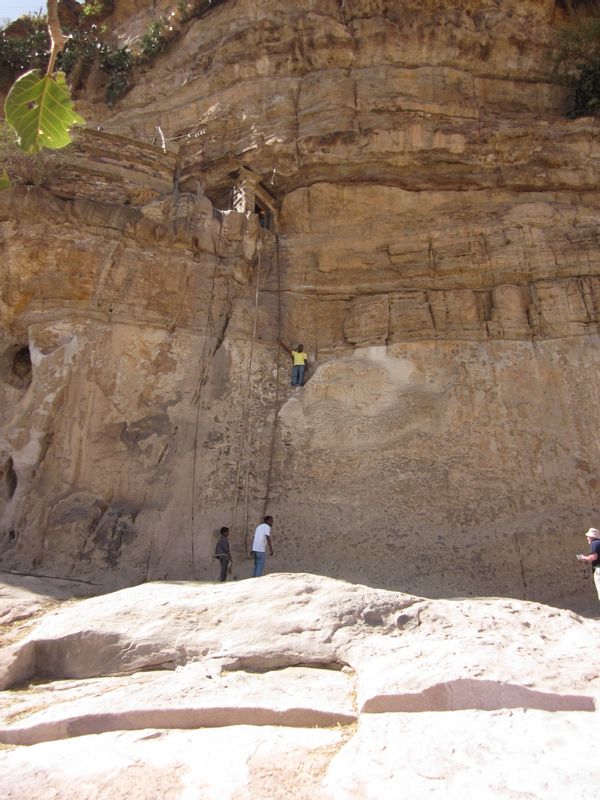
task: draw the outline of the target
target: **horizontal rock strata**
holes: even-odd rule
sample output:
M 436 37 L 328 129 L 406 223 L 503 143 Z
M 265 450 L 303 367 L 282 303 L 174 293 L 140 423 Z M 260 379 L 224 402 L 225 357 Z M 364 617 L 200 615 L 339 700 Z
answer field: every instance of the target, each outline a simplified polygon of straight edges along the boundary
M 154 579 L 214 577 L 218 568 L 212 556 L 219 526 L 230 525 L 235 577 L 249 575 L 248 552 L 254 527 L 266 512 L 275 516 L 275 556 L 268 569 L 315 572 L 427 596 L 499 594 L 571 605 L 590 593 L 575 559 L 582 533 L 598 515 L 598 448 L 594 436 L 600 392 L 596 366 L 599 337 L 598 142 L 596 119 L 567 119 L 567 97 L 552 72 L 556 32 L 565 19 L 565 5 L 553 2 L 351 2 L 257 3 L 222 1 L 182 25 L 175 42 L 136 75 L 133 89 L 112 108 L 94 106 L 90 97 L 79 98 L 89 126 L 70 149 L 33 169 L 21 164 L 15 191 L 0 196 L 2 304 L 0 308 L 0 566 L 113 587 Z M 165 4 L 116 2 L 112 21 L 120 43 L 140 35 Z M 290 395 L 288 357 L 278 343 L 304 344 L 310 362 L 307 387 Z

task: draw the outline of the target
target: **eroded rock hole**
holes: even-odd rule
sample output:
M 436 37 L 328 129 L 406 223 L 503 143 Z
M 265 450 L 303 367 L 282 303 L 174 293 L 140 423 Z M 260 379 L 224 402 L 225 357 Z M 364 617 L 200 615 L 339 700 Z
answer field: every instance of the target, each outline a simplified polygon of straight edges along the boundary
M 17 475 L 14 469 L 13 459 L 9 457 L 2 471 L 8 499 L 12 498 L 15 493 L 17 486 Z
M 9 382 L 13 385 L 19 388 L 27 388 L 31 384 L 32 376 L 32 364 L 29 346 L 22 346 L 13 355 L 9 378 Z
M 0 532 L 0 553 L 4 554 L 10 551 L 16 545 L 18 538 L 18 532 L 13 529 L 8 530 L 4 530 Z M 2 556 L 0 556 L 0 560 L 2 560 Z

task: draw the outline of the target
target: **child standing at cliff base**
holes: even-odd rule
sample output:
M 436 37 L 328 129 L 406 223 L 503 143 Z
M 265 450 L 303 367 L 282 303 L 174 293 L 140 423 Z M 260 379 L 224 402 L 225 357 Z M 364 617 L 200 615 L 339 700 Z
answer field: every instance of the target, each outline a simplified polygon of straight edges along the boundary
M 219 582 L 225 582 L 232 562 L 230 551 L 230 545 L 228 540 L 229 532 L 229 528 L 224 526 L 220 530 L 220 537 L 216 544 L 215 553 L 215 557 L 220 561 L 220 573 Z

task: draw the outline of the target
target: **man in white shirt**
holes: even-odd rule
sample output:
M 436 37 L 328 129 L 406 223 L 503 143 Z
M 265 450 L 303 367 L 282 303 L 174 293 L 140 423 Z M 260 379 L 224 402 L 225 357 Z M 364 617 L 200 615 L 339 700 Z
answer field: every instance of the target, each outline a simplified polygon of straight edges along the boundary
M 268 545 L 270 555 L 273 556 L 273 550 L 270 536 L 273 519 L 271 516 L 265 516 L 263 523 L 256 527 L 252 548 L 252 554 L 254 558 L 254 564 L 253 577 L 259 577 L 263 575 L 266 559 L 266 549 Z

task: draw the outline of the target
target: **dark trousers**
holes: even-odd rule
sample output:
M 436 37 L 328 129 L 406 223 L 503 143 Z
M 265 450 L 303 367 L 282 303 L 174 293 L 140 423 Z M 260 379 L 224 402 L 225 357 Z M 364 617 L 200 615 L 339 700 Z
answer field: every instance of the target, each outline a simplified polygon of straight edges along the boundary
M 292 371 L 291 384 L 292 386 L 296 385 L 303 386 L 304 381 L 304 377 L 305 365 L 294 365 Z
M 228 556 L 223 555 L 221 556 L 216 556 L 219 560 L 220 564 L 220 573 L 219 582 L 225 582 L 226 580 L 229 563 L 230 560 Z

